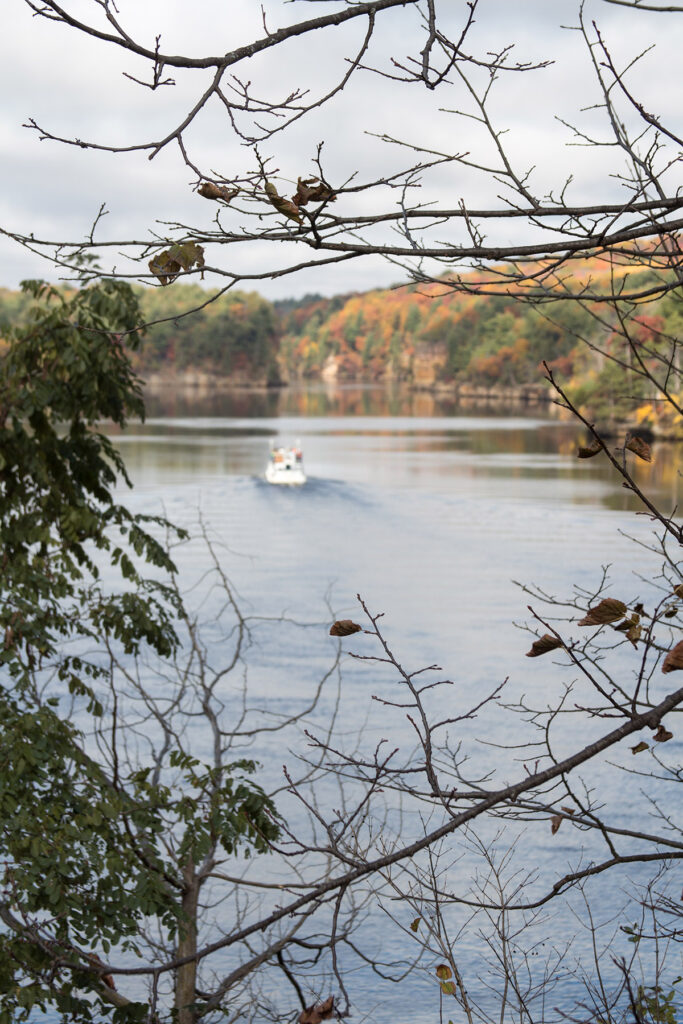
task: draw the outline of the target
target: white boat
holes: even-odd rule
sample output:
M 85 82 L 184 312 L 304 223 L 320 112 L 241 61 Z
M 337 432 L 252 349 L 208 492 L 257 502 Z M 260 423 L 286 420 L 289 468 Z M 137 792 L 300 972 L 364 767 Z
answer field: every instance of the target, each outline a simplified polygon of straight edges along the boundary
M 265 473 L 267 483 L 296 486 L 305 484 L 307 479 L 304 470 L 302 452 L 298 441 L 294 447 L 271 447 L 269 458 Z

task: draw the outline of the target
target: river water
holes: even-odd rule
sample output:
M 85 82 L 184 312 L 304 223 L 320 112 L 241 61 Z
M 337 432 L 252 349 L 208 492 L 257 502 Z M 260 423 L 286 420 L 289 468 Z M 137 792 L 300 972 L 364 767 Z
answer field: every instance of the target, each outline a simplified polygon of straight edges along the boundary
M 136 512 L 160 511 L 193 531 L 196 538 L 176 552 L 181 581 L 191 588 L 211 564 L 205 542 L 196 535 L 200 519 L 215 545 L 247 615 L 287 619 L 262 629 L 251 656 L 249 680 L 251 700 L 284 712 L 307 700 L 333 658 L 335 645 L 326 632 L 333 617 L 362 620 L 357 593 L 374 613 L 383 612 L 386 633 L 401 660 L 413 670 L 437 662 L 462 701 L 482 696 L 507 677 L 510 699 L 524 693 L 538 702 L 551 701 L 568 673 L 544 659 L 526 660 L 530 639 L 516 624 L 528 619 L 527 605 L 534 602 L 519 583 L 564 597 L 576 586 L 592 590 L 609 563 L 614 595 L 632 601 L 656 561 L 644 547 L 652 528 L 602 459 L 576 460 L 578 429 L 548 411 L 463 409 L 427 396 L 377 390 L 314 388 L 263 393 L 150 393 L 147 420 L 116 436 L 135 487 L 124 499 Z M 341 734 L 352 737 L 364 728 L 366 744 L 382 739 L 403 747 L 413 742 L 404 714 L 382 710 L 372 696 L 386 696 L 391 683 L 382 667 L 342 658 Z M 395 986 L 360 968 L 353 981 L 354 1018 L 380 1021 L 437 1020 L 439 999 L 429 955 L 425 972 Z M 485 771 L 493 761 L 519 774 L 521 759 L 489 745 L 515 742 L 513 719 L 500 716 L 467 726 L 471 763 Z M 303 448 L 308 484 L 295 490 L 268 486 L 262 478 L 270 445 L 298 441 Z M 677 451 L 658 445 L 653 466 L 637 465 L 634 471 L 669 512 L 678 503 Z M 556 861 L 563 870 L 581 858 L 581 840 L 567 826 L 559 836 L 528 839 L 526 862 L 543 869 Z M 401 957 L 409 939 L 380 916 L 364 933 L 391 956 Z M 273 787 L 281 785 L 281 765 L 302 752 L 257 742 L 254 748 Z M 624 878 L 602 884 L 599 911 L 605 919 L 617 914 L 623 895 Z M 468 974 L 475 973 L 481 951 L 472 936 L 461 935 L 457 951 Z M 620 802 L 619 782 L 605 782 L 605 802 Z M 331 713 L 332 696 L 319 704 L 318 723 Z M 202 597 L 202 614 L 211 620 L 211 598 Z M 372 654 L 362 637 L 353 649 Z M 462 1018 L 454 1003 L 444 1017 Z

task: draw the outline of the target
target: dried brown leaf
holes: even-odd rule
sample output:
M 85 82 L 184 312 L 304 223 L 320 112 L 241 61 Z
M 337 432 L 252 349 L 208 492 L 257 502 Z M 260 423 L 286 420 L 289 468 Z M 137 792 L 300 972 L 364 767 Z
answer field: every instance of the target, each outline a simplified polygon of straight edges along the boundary
M 330 188 L 316 178 L 312 178 L 306 179 L 298 178 L 297 185 L 297 190 L 294 196 L 292 196 L 292 202 L 298 207 L 306 205 L 309 202 L 336 201 L 336 196 Z
M 452 977 L 452 970 L 447 964 L 441 964 L 436 967 L 435 971 L 436 975 L 439 980 L 444 981 Z
M 561 810 L 570 815 L 574 815 L 576 811 L 574 810 L 576 809 L 566 806 L 562 805 Z
M 198 194 L 205 198 L 230 203 L 239 193 L 239 188 L 230 188 L 218 185 L 216 183 L 206 181 L 197 190 Z
M 589 609 L 585 617 L 578 622 L 578 626 L 590 626 L 607 624 L 615 622 L 624 616 L 627 607 L 625 603 L 617 599 L 607 598 L 602 600 L 599 604 Z
M 190 270 L 193 266 L 204 267 L 204 251 L 202 246 L 192 242 L 174 244 L 168 249 L 156 254 L 148 264 L 150 270 L 159 280 L 163 287 L 174 281 L 182 270 Z
M 639 436 L 631 435 L 626 437 L 625 448 L 635 454 L 641 459 L 649 463 L 652 461 L 652 457 L 651 448 L 649 444 Z
M 666 674 L 672 671 L 683 669 L 683 641 L 679 641 L 667 654 L 662 664 L 662 672 Z
M 298 1024 L 321 1024 L 322 1020 L 329 1019 L 334 1013 L 334 996 L 330 996 L 328 999 L 321 1003 L 313 1005 L 304 1009 L 298 1017 Z
M 630 748 L 633 755 L 635 755 L 648 749 L 649 747 L 648 742 L 642 741 Z
M 329 634 L 332 636 L 348 636 L 360 631 L 362 631 L 362 627 L 356 623 L 349 619 L 335 621 L 335 622 L 330 629 Z
M 421 918 L 417 917 L 410 923 L 410 928 L 415 934 L 418 930 L 419 926 L 421 922 Z
M 182 267 L 177 261 L 171 258 L 169 251 L 164 251 L 157 254 L 149 261 L 148 266 L 150 270 L 158 279 L 163 287 L 173 282 L 181 271 Z
M 102 982 L 110 988 L 116 991 L 116 987 L 113 976 L 110 974 L 102 974 L 101 977 Z M 96 954 L 86 954 L 88 960 L 90 961 L 98 967 L 102 967 L 105 966 L 100 957 Z
M 280 213 L 289 218 L 296 221 L 300 224 L 302 223 L 302 216 L 298 207 L 291 201 L 279 195 L 276 188 L 271 182 L 267 182 L 265 186 L 265 192 L 270 202 Z
M 189 270 L 192 266 L 204 267 L 204 250 L 202 246 L 192 242 L 173 245 L 169 251 L 172 258 L 181 264 L 184 270 Z
M 446 982 L 441 982 L 440 987 L 442 992 L 447 995 L 456 995 L 456 987 L 454 981 L 444 981 Z
M 613 627 L 615 630 L 628 633 L 630 630 L 638 625 L 640 621 L 640 614 L 634 611 L 629 617 L 624 619 L 624 621 Z
M 683 599 L 683 584 L 681 584 L 676 586 L 673 590 L 673 594 L 678 597 Z
M 583 459 L 589 459 L 597 455 L 604 448 L 600 440 L 594 439 L 590 445 L 585 447 L 580 446 L 577 451 L 578 458 Z
M 538 657 L 553 650 L 564 646 L 561 640 L 549 634 L 545 634 L 533 642 L 530 650 L 526 654 L 527 657 Z
M 668 605 L 665 609 L 663 613 L 664 617 L 670 618 L 676 616 L 678 609 L 677 605 Z
M 555 815 L 550 818 L 551 824 L 551 834 L 555 835 L 559 829 L 564 819 L 562 815 Z
M 641 638 L 642 632 L 642 627 L 637 624 L 633 624 L 626 634 L 627 639 L 631 642 L 634 647 L 637 647 L 637 641 Z
M 653 739 L 657 742 L 667 742 L 673 738 L 673 733 L 666 729 L 663 724 L 660 723 L 659 727 L 654 734 Z

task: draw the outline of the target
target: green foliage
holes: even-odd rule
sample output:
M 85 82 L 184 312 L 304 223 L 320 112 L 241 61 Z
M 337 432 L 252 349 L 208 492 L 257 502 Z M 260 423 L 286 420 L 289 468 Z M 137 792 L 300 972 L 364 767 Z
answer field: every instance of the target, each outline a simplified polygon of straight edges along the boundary
M 591 368 L 579 374 L 578 381 L 572 392 L 573 400 L 585 407 L 589 407 L 595 419 L 606 421 L 613 417 L 620 418 L 627 418 L 634 408 L 634 402 L 645 400 L 647 393 L 647 383 L 640 377 L 630 373 L 627 368 L 609 359 L 604 359 L 599 362 L 597 367 Z
M 0 1024 L 29 1019 L 36 1009 L 81 1024 L 104 1019 L 130 1022 L 148 1019 L 148 1006 L 118 996 L 99 958 L 124 952 L 141 957 L 142 933 L 152 925 L 167 943 L 184 931 L 185 868 L 220 849 L 230 856 L 264 852 L 279 833 L 276 808 L 252 777 L 258 766 L 247 759 L 216 767 L 189 757 L 172 739 L 151 766 L 118 760 L 116 698 L 109 651 L 132 655 L 148 645 L 162 658 L 172 659 L 178 642 L 173 624 L 185 614 L 171 575 L 175 569 L 166 549 L 150 530 L 173 529 L 163 519 L 135 515 L 114 499 L 113 487 L 127 475 L 120 454 L 97 425 L 106 418 L 122 428 L 128 417 L 144 415 L 140 383 L 131 366 L 130 351 L 139 345 L 140 311 L 135 293 L 124 283 L 109 280 L 65 293 L 38 282 L 26 283 L 23 321 L 7 329 L 0 359 L 0 520 L 2 532 L 0 627 L 5 633 L 0 659 L 0 860 L 5 865 L 0 910 Z M 117 586 L 105 588 L 100 575 L 103 560 L 119 570 Z M 102 757 L 91 736 L 112 735 L 108 757 Z M 151 566 L 155 580 L 142 575 Z
M 240 848 L 247 858 L 252 852 L 265 853 L 269 843 L 280 835 L 275 806 L 260 787 L 248 777 L 258 769 L 254 761 L 244 759 L 230 763 L 218 769 L 208 767 L 195 759 L 174 750 L 170 756 L 170 764 L 183 768 L 182 796 L 176 802 L 173 813 L 185 826 L 178 856 L 181 863 L 192 861 L 198 864 L 218 843 L 228 855 L 234 855 Z
M 16 994 L 13 999 L 2 998 L 3 1011 L 13 1010 L 12 1022 L 35 1005 L 51 1005 L 77 1023 L 94 1021 L 113 1008 L 107 999 L 91 1001 L 102 989 L 94 965 L 113 951 L 138 953 L 142 930 L 154 919 L 157 930 L 170 939 L 182 932 L 185 921 L 181 907 L 183 863 L 198 863 L 219 844 L 227 854 L 264 852 L 279 833 L 274 804 L 249 777 L 257 766 L 244 759 L 217 771 L 178 751 L 170 751 L 165 773 L 175 769 L 173 785 L 160 782 L 148 769 L 108 772 L 85 752 L 82 733 L 60 719 L 52 706 L 24 708 L 11 696 L 3 695 L 0 704 L 0 856 L 5 862 L 4 895 L 0 912 L 8 931 L 0 938 L 0 992 Z M 140 1005 L 136 1003 L 119 1009 L 120 1020 L 138 1020 Z M 177 854 L 170 860 L 165 841 L 172 833 L 177 839 Z M 55 974 L 56 959 L 62 966 Z
M 25 282 L 23 291 L 33 299 L 23 324 L 7 330 L 5 350 L 0 357 L 0 508 L 2 531 L 0 630 L 5 636 L 0 659 L 17 682 L 27 683 L 31 672 L 61 649 L 59 675 L 76 692 L 84 692 L 83 676 L 96 674 L 97 667 L 63 651 L 64 640 L 74 636 L 97 638 L 106 629 L 131 652 L 145 642 L 168 654 L 175 644 L 173 593 L 159 581 L 144 578 L 137 567 L 141 560 L 166 573 L 174 569 L 163 545 L 148 531 L 151 526 L 167 525 L 155 517 L 136 516 L 112 497 L 118 478 L 128 481 L 123 463 L 111 440 L 95 427 L 104 418 L 122 427 L 129 416 L 144 416 L 140 384 L 132 370 L 128 350 L 139 345 L 140 312 L 133 290 L 122 282 L 108 281 L 65 294 L 40 282 Z M 123 596 L 107 594 L 100 586 L 98 560 L 104 556 L 118 567 L 129 588 Z
M 677 994 L 673 988 L 667 992 L 659 985 L 651 986 L 645 986 L 639 985 L 637 990 L 635 1011 L 639 1020 L 650 1021 L 654 1024 L 677 1024 L 678 1019 L 676 1002 Z
M 169 928 L 175 928 L 177 912 L 164 876 L 164 864 L 155 849 L 155 840 L 164 827 L 162 813 L 169 804 L 169 794 L 161 787 L 148 792 L 134 781 L 130 788 L 109 775 L 84 751 L 82 734 L 58 716 L 55 707 L 21 704 L 10 695 L 2 694 L 2 728 L 0 734 L 0 848 L 8 866 L 5 880 L 13 903 L 21 907 L 22 915 L 49 914 L 52 939 L 66 948 L 100 946 L 106 950 L 135 934 L 143 915 L 158 914 Z
M 194 369 L 236 377 L 240 380 L 253 379 L 265 383 L 277 380 L 277 338 L 275 314 L 272 306 L 255 293 L 231 292 L 221 295 L 194 285 L 177 284 L 165 289 L 138 289 L 137 293 L 145 321 L 163 320 L 149 328 L 135 361 L 140 373 Z

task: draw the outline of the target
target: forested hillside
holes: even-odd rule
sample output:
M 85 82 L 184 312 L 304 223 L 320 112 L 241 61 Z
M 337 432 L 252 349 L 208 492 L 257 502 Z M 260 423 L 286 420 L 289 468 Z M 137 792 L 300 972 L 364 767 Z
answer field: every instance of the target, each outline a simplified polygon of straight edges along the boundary
M 176 284 L 168 288 L 138 288 L 143 316 L 151 325 L 145 333 L 141 349 L 133 357 L 136 370 L 144 377 L 158 377 L 171 380 L 189 372 L 229 378 L 236 384 L 269 384 L 279 382 L 279 371 L 277 361 L 278 339 L 277 317 L 272 305 L 255 293 L 231 292 L 219 296 L 217 289 L 207 290 L 197 285 Z M 0 337 L 4 323 L 21 323 L 30 302 L 23 293 L 0 289 Z
M 140 290 L 144 319 L 152 323 L 143 342 L 138 369 L 145 375 L 153 373 L 164 375 L 180 374 L 192 370 L 233 378 L 236 383 L 277 383 L 279 378 L 277 362 L 278 330 L 275 311 L 272 305 L 255 293 L 234 292 L 218 295 L 217 290 L 206 290 L 197 285 L 176 284 L 169 288 Z
M 535 306 L 509 297 L 490 297 L 450 291 L 442 285 L 412 286 L 325 298 L 316 295 L 271 304 L 255 293 L 206 291 L 198 285 L 176 284 L 169 287 L 140 289 L 144 317 L 150 323 L 135 365 L 142 376 L 153 379 L 222 378 L 238 385 L 263 385 L 304 380 L 383 382 L 401 381 L 415 388 L 499 391 L 517 389 L 543 392 L 542 361 L 554 368 L 579 402 L 604 420 L 633 410 L 635 398 L 643 407 L 654 399 L 654 406 L 640 416 L 654 418 L 657 396 L 649 394 L 646 382 L 629 372 L 629 363 L 642 352 L 665 351 L 668 336 L 681 336 L 683 309 L 674 295 L 641 306 L 633 305 L 620 311 L 629 322 L 633 349 L 620 363 L 605 357 L 611 350 L 604 331 L 605 309 L 585 303 L 554 301 Z M 21 293 L 0 290 L 0 323 L 22 320 L 27 301 Z M 583 266 L 584 281 L 604 278 L 608 272 L 597 264 Z M 644 271 L 642 284 L 647 285 L 648 272 Z
M 297 377 L 337 376 L 342 379 L 405 380 L 427 386 L 463 381 L 486 386 L 514 386 L 538 381 L 538 364 L 545 358 L 567 372 L 573 369 L 578 332 L 591 330 L 590 316 L 573 306 L 553 303 L 540 310 L 510 299 L 446 293 L 437 286 L 371 292 L 308 303 L 282 316 L 280 358 L 289 375 Z

